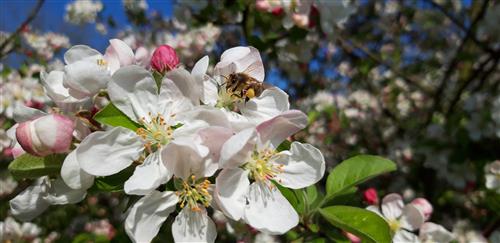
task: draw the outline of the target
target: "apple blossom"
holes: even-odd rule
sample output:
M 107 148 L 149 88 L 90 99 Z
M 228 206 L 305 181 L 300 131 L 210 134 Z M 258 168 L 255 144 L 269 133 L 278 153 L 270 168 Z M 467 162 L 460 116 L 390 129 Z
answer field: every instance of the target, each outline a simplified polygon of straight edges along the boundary
M 454 238 L 453 234 L 445 229 L 443 226 L 430 222 L 425 222 L 421 227 L 419 231 L 419 238 L 420 242 L 425 243 L 430 243 L 434 242 L 445 243 L 451 242 Z
M 42 230 L 40 227 L 35 224 L 26 222 L 21 224 L 17 222 L 11 217 L 6 217 L 0 224 L 0 239 L 4 242 L 28 242 L 38 240 L 37 236 L 38 237 Z
M 385 196 L 382 201 L 381 206 L 381 210 L 376 206 L 369 206 L 366 208 L 380 215 L 386 220 L 394 234 L 393 238 L 393 242 L 397 243 L 400 242 L 414 242 L 418 241 L 418 237 L 412 232 L 418 230 L 423 224 L 425 220 L 423 213 L 418 208 L 412 204 L 404 205 L 402 198 L 399 194 L 393 193 Z
M 245 129 L 231 137 L 222 147 L 220 157 L 220 166 L 222 170 L 216 179 L 216 187 L 214 198 L 223 212 L 229 217 L 235 220 L 242 219 L 257 230 L 271 234 L 282 234 L 297 225 L 299 219 L 297 213 L 273 183 L 277 183 L 289 188 L 296 189 L 303 188 L 313 184 L 322 178 L 325 170 L 324 159 L 320 151 L 310 145 L 297 142 L 292 142 L 290 151 L 275 151 L 279 144 L 289 136 L 305 127 L 308 118 L 300 111 L 291 110 L 261 124 L 255 128 Z
M 167 45 L 162 45 L 158 47 L 157 47 L 153 53 L 151 59 L 151 66 L 153 70 L 157 71 L 162 74 L 175 68 L 179 65 L 179 59 L 175 51 L 171 46 Z
M 130 210 L 125 223 L 126 232 L 134 242 L 149 242 L 155 237 L 164 221 L 175 209 L 176 204 L 180 205 L 181 211 L 176 217 L 172 225 L 172 234 L 176 242 L 214 242 L 217 234 L 215 224 L 208 216 L 206 208 L 212 205 L 212 185 L 208 178 L 214 174 L 218 167 L 217 162 L 220 156 L 218 152 L 223 143 L 232 134 L 222 127 L 207 127 L 199 131 L 196 140 L 201 141 L 199 145 L 193 144 L 188 140 L 167 146 L 161 153 L 169 156 L 165 158 L 164 164 L 174 175 L 175 192 L 169 191 L 162 192 L 154 191 L 140 199 Z
M 159 92 L 155 81 L 150 72 L 138 66 L 131 65 L 120 69 L 113 75 L 113 79 L 108 86 L 109 96 L 113 104 L 132 120 L 141 126 L 134 131 L 121 127 L 115 127 L 108 130 L 95 132 L 86 137 L 75 150 L 76 154 L 73 158 L 85 172 L 97 176 L 107 176 L 117 173 L 135 163 L 139 164 L 135 169 L 134 173 L 124 184 L 125 193 L 132 194 L 145 195 L 167 181 L 172 176 L 172 172 L 167 170 L 162 162 L 169 159 L 161 152 L 170 146 L 188 144 L 198 149 L 199 156 L 206 154 L 208 150 L 202 149 L 196 139 L 195 132 L 209 125 L 206 121 L 210 117 L 221 117 L 217 110 L 206 111 L 194 109 L 191 101 L 185 97 L 172 81 L 167 78 L 163 79 Z
M 431 217 L 433 210 L 433 208 L 431 204 L 424 198 L 416 198 L 410 203 L 417 207 L 417 209 L 419 209 L 424 216 L 424 218 L 426 221 Z
M 498 193 L 500 193 L 500 161 L 498 160 L 486 165 L 484 170 L 485 170 L 485 181 L 486 187 L 487 189 L 494 190 Z

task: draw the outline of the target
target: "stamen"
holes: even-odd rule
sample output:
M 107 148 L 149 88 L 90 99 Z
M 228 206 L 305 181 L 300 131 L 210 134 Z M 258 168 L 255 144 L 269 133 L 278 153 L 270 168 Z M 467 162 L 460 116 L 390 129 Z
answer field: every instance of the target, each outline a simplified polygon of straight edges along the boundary
M 181 208 L 187 206 L 193 211 L 201 211 L 200 206 L 209 207 L 212 197 L 208 191 L 208 189 L 211 185 L 210 181 L 206 179 L 201 182 L 197 183 L 196 178 L 193 174 L 190 179 L 182 181 L 182 189 L 177 191 L 176 194 L 179 198 L 179 203 Z
M 272 183 L 268 183 L 269 181 L 274 179 L 279 174 L 283 172 L 284 165 L 274 163 L 273 161 L 276 157 L 277 152 L 273 149 L 268 148 L 260 151 L 254 150 L 249 161 L 243 165 L 243 168 L 250 171 L 249 175 L 251 179 L 255 180 L 257 182 L 261 182 L 268 185 L 271 189 L 274 185 Z M 280 182 L 280 180 L 277 181 Z

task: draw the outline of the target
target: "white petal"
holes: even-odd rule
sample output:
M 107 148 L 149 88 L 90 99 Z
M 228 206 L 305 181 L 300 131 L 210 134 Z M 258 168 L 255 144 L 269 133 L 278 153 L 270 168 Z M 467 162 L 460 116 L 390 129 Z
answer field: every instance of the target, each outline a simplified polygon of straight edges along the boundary
M 303 129 L 307 126 L 307 116 L 303 112 L 296 110 L 291 110 L 283 113 L 269 120 L 262 123 L 257 126 L 257 130 L 259 133 L 261 141 L 265 142 L 270 141 L 272 145 L 276 147 L 288 137 Z
M 255 128 L 255 127 L 258 123 L 258 122 L 240 114 L 236 112 L 230 111 L 226 109 L 221 109 L 224 113 L 226 118 L 230 123 L 233 130 L 237 131 L 241 131 L 248 128 Z
M 85 198 L 86 194 L 86 189 L 77 189 L 79 190 L 72 189 L 66 185 L 62 179 L 57 179 L 49 182 L 49 186 L 47 190 L 47 194 L 42 197 L 50 204 L 55 205 L 73 204 L 81 201 Z
M 159 112 L 158 101 L 158 91 L 156 83 L 149 71 L 141 67 L 134 65 L 121 68 L 112 75 L 112 80 L 108 85 L 108 92 L 112 103 L 134 121 L 139 122 L 141 118 L 145 118 L 148 122 L 150 117 L 149 113 L 156 116 Z
M 231 127 L 231 125 L 227 118 L 225 113 L 221 110 L 213 107 L 205 106 L 197 106 L 192 109 L 186 112 L 179 113 L 176 118 L 180 123 L 187 124 L 194 122 L 198 122 L 201 121 L 205 123 L 205 126 Z
M 244 216 L 244 212 L 246 204 L 246 196 L 247 196 L 250 183 L 248 177 L 249 172 L 245 170 L 238 168 L 232 169 L 225 169 L 220 172 L 216 179 L 216 187 L 214 195 L 214 199 L 219 207 L 226 215 L 234 220 L 239 220 Z
M 165 147 L 162 151 L 162 159 L 167 169 L 176 176 L 181 178 L 186 179 L 193 175 L 197 177 L 205 177 L 206 166 L 210 166 L 204 163 L 206 155 L 208 155 L 209 151 L 207 147 L 202 145 L 200 140 L 197 141 L 194 137 L 181 137 L 175 139 L 167 145 Z
M 195 79 L 199 81 L 203 81 L 203 78 L 208 68 L 209 62 L 209 58 L 208 56 L 204 56 L 204 57 L 197 61 L 194 66 L 191 72 Z
M 185 207 L 179 214 L 172 225 L 172 232 L 175 242 L 215 242 L 217 234 L 216 228 L 214 222 L 209 218 L 205 209 L 202 209 L 202 211 L 192 211 L 189 207 Z
M 214 72 L 215 75 L 219 75 L 226 76 L 232 73 L 245 73 L 259 81 L 263 82 L 265 75 L 264 66 L 258 50 L 253 47 L 246 47 L 241 46 L 237 47 L 231 48 L 223 52 L 220 62 L 215 65 Z
M 255 129 L 249 128 L 251 129 L 246 129 L 234 135 L 225 142 L 221 150 L 220 159 L 219 163 L 221 168 L 234 168 L 239 166 L 246 162 L 248 158 L 250 151 L 253 149 L 257 142 L 257 134 Z
M 267 185 L 256 183 L 250 185 L 248 197 L 248 203 L 245 210 L 244 220 L 253 227 L 258 230 L 270 234 L 283 234 L 297 225 L 299 221 L 299 218 L 297 213 L 287 200 L 276 187 L 269 188 L 269 185 Z
M 282 90 L 276 87 L 272 87 L 274 88 L 265 89 L 259 97 L 253 98 L 243 104 L 240 108 L 242 114 L 252 120 L 257 124 L 270 119 L 284 112 L 289 110 L 288 95 Z
M 102 56 L 100 52 L 85 45 L 76 45 L 72 47 L 64 54 L 64 60 L 66 64 L 71 64 L 78 61 L 87 59 L 92 58 L 98 59 L 97 58 Z
M 12 214 L 18 219 L 24 221 L 29 221 L 33 219 L 39 215 L 45 210 L 49 207 L 49 203 L 43 199 L 44 191 L 45 190 L 43 182 L 43 178 L 37 180 L 34 185 L 30 186 L 10 201 L 10 206 Z
M 401 227 L 408 230 L 413 231 L 419 229 L 424 222 L 425 218 L 423 214 L 415 205 L 411 204 L 407 204 L 403 209 L 402 215 L 399 221 L 400 221 Z
M 381 207 L 384 217 L 390 220 L 394 220 L 399 218 L 401 216 L 404 205 L 402 198 L 399 194 L 393 193 L 392 193 L 385 196 L 382 201 Z
M 88 97 L 90 97 L 98 93 L 101 89 L 105 89 L 107 85 L 111 78 L 106 68 L 98 65 L 97 60 L 96 62 L 84 61 L 78 61 L 71 64 L 65 66 L 64 86 L 68 88 L 70 95 L 78 99 L 82 99 Z
M 293 142 L 291 145 L 290 153 L 285 153 L 283 159 L 279 158 L 276 162 L 284 165 L 282 174 L 281 172 L 276 176 L 276 180 L 283 186 L 294 189 L 298 189 L 306 187 L 316 183 L 323 177 L 325 170 L 325 160 L 320 150 L 309 144 L 304 144 L 297 142 Z
M 418 237 L 414 234 L 410 232 L 403 230 L 398 230 L 393 237 L 393 243 L 417 243 L 419 242 Z
M 77 159 L 82 169 L 89 174 L 97 176 L 106 176 L 114 174 L 126 168 L 133 163 L 134 160 L 138 159 L 143 147 L 141 140 L 135 133 L 125 128 L 120 127 L 116 127 L 108 131 L 95 132 L 86 137 L 76 149 Z
M 426 242 L 432 242 L 447 243 L 453 240 L 453 234 L 445 229 L 443 226 L 430 222 L 425 222 L 420 229 L 419 233 L 419 237 L 421 241 Z
M 150 64 L 150 55 L 149 51 L 145 48 L 141 46 L 142 47 L 137 48 L 135 54 L 135 60 L 137 64 L 143 67 L 147 68 Z
M 53 100 L 56 101 L 63 100 L 69 97 L 69 94 L 68 89 L 63 86 L 64 72 L 60 71 L 51 71 L 46 77 L 41 79 L 48 96 Z
M 68 186 L 73 189 L 86 189 L 90 188 L 93 184 L 94 180 L 94 176 L 87 173 L 81 169 L 78 161 L 76 155 L 76 150 L 74 150 L 68 154 L 63 163 L 61 170 L 61 177 Z
M 166 73 L 164 78 L 172 80 L 186 98 L 187 97 L 193 104 L 198 105 L 202 97 L 201 98 L 202 85 L 201 80 L 196 80 L 194 76 L 193 76 L 186 70 L 182 68 L 177 68 L 173 70 Z
M 144 195 L 149 193 L 156 189 L 160 185 L 167 182 L 171 177 L 172 173 L 168 171 L 163 164 L 160 155 L 160 151 L 157 151 L 147 157 L 142 164 L 136 167 L 132 176 L 125 182 L 124 186 L 124 190 L 127 194 Z
M 215 106 L 217 102 L 218 98 L 218 84 L 215 80 L 211 78 L 207 78 L 207 79 L 203 81 L 203 85 L 202 100 L 203 103 L 211 106 Z
M 16 104 L 14 108 L 14 112 L 13 117 L 16 122 L 20 123 L 25 121 L 32 120 L 39 117 L 47 115 L 47 113 L 43 112 L 43 111 L 25 106 L 20 104 Z
M 118 39 L 110 39 L 110 44 L 106 50 L 104 58 L 109 62 L 110 68 L 112 73 L 119 69 L 120 67 L 130 65 L 134 63 L 135 59 L 134 53 L 130 47 L 124 42 Z
M 150 194 L 143 197 L 132 206 L 126 219 L 125 224 L 125 229 L 129 237 L 135 242 L 150 242 L 158 233 L 162 224 L 167 218 L 171 212 L 173 212 L 178 201 L 178 197 L 173 192 L 167 191 L 164 192 L 154 191 Z

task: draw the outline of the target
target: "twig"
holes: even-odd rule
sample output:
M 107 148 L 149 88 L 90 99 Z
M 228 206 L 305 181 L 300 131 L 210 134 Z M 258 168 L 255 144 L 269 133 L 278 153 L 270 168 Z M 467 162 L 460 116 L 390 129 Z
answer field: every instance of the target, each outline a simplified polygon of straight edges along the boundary
M 23 23 L 17 28 L 15 32 L 10 35 L 0 46 L 0 58 L 4 58 L 4 50 L 8 45 L 8 44 L 14 40 L 17 35 L 31 22 L 33 21 L 40 10 L 45 0 L 38 0 L 37 4 L 36 5 Z
M 437 3 L 432 0 L 428 0 L 430 4 L 437 9 L 442 13 L 449 19 L 464 32 L 467 33 L 468 31 L 467 27 L 453 15 L 447 11 L 444 7 Z M 494 53 L 496 51 L 490 47 L 485 43 L 477 39 L 478 38 L 474 35 L 469 38 L 475 43 L 475 44 L 479 46 L 485 51 L 490 53 Z M 488 0 L 485 0 L 484 4 L 488 2 Z
M 435 98 L 431 109 L 422 127 L 423 128 L 427 127 L 430 123 L 435 112 L 439 109 L 441 105 L 441 101 L 443 97 L 443 93 L 446 87 L 446 84 L 451 75 L 460 61 L 459 55 L 462 50 L 469 39 L 474 35 L 474 30 L 473 32 L 475 26 L 484 15 L 486 11 L 488 5 L 488 1 L 484 1 L 480 11 L 471 24 L 470 28 L 467 31 L 459 47 L 458 47 L 452 60 L 449 64 L 441 81 L 439 86 L 434 95 Z
M 382 60 L 382 58 L 378 56 L 365 47 L 360 44 L 353 41 L 348 41 L 339 35 L 338 34 L 337 38 L 341 43 L 343 45 L 348 45 L 352 46 L 361 51 L 370 58 L 376 62 L 390 69 L 393 73 L 402 78 L 411 85 L 412 85 L 425 92 L 429 94 L 430 90 L 423 86 L 417 81 L 407 76 L 401 71 L 398 68 L 391 64 Z

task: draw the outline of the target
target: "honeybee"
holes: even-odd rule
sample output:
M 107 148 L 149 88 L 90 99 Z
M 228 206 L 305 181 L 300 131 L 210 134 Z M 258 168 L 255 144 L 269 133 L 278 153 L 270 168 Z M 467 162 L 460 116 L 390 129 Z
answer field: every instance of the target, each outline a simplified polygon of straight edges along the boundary
M 247 101 L 252 98 L 257 97 L 263 92 L 267 85 L 259 81 L 245 73 L 233 73 L 226 77 L 226 88 L 227 92 L 239 98 L 245 99 Z

